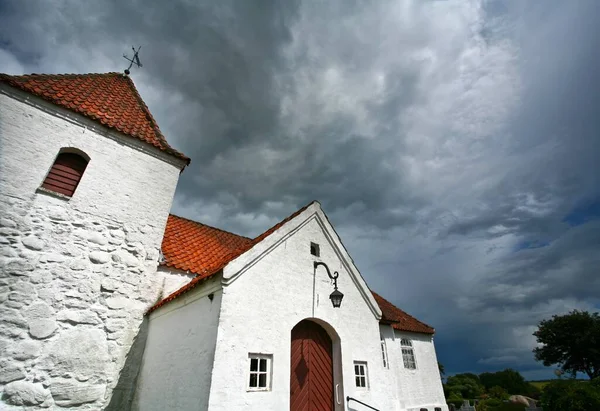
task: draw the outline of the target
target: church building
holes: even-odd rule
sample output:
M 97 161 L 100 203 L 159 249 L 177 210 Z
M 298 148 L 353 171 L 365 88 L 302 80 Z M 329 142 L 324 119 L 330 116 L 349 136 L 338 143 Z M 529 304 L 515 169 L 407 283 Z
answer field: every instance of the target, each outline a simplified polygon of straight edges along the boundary
M 169 213 L 178 181 L 191 159 L 170 146 L 127 73 L 0 76 L 0 410 L 72 409 L 77 410 L 323 411 L 362 410 L 401 411 L 447 411 L 433 340 L 434 329 L 398 308 L 369 288 L 318 202 L 314 201 L 252 239 Z

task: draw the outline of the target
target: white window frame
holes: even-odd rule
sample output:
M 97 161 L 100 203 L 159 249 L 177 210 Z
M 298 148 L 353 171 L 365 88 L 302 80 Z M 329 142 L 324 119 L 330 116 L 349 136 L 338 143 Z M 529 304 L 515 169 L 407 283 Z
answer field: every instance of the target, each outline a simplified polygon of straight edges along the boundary
M 367 361 L 354 361 L 354 373 L 355 387 L 358 389 L 367 390 L 369 389 L 368 366 Z M 364 383 L 364 386 L 359 384 Z
M 401 338 L 401 350 L 404 368 L 411 370 L 417 370 L 416 358 L 411 340 L 406 338 Z
M 382 335 L 381 338 L 380 342 L 382 354 L 383 366 L 385 369 L 389 369 L 389 362 L 387 350 L 387 347 L 385 339 L 384 339 Z
M 247 367 L 247 391 L 271 391 L 272 372 L 273 355 L 269 354 L 249 353 Z M 260 386 L 260 376 L 265 375 L 265 386 Z M 252 376 L 256 376 L 256 382 L 257 386 L 251 386 Z M 252 370 L 252 360 L 257 360 L 256 370 Z M 266 366 L 264 370 L 261 370 L 261 363 L 262 359 L 266 362 Z

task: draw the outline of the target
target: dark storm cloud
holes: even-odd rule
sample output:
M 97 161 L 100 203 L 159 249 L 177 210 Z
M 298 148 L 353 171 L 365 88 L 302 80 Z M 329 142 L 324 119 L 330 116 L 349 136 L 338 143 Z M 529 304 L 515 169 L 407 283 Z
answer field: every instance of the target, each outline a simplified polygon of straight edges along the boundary
M 597 305 L 599 228 L 592 206 L 600 197 L 600 115 L 600 53 L 600 3 L 593 0 L 573 2 L 435 1 L 326 2 L 274 1 L 174 1 L 170 2 L 124 1 L 89 2 L 69 1 L 25 2 L 0 0 L 0 70 L 13 73 L 121 71 L 126 66 L 121 54 L 140 44 L 143 67 L 131 75 L 169 141 L 193 159 L 181 177 L 173 206 L 176 213 L 252 237 L 313 199 L 320 201 L 370 286 L 403 308 L 436 327 L 438 355 L 450 372 L 518 367 L 533 375 L 539 371 L 532 358 L 532 328 L 540 319 L 573 308 L 589 308 Z

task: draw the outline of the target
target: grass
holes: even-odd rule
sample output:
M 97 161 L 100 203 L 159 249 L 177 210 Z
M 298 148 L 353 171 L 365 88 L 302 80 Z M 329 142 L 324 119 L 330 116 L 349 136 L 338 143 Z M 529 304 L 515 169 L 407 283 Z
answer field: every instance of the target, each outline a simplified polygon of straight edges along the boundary
M 547 381 L 530 381 L 529 383 L 535 387 L 540 390 L 543 390 L 545 386 L 549 384 L 551 381 L 549 380 L 545 380 Z

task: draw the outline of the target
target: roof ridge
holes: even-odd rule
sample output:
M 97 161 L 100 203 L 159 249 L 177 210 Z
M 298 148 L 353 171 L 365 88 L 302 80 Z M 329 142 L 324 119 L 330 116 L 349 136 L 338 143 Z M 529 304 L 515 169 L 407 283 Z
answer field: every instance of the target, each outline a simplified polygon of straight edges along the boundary
M 4 83 L 99 122 L 104 126 L 114 129 L 126 135 L 143 141 L 166 153 L 185 161 L 188 166 L 190 159 L 170 145 L 161 130 L 130 76 L 119 72 L 100 73 L 41 74 L 37 73 L 14 75 L 0 73 L 0 82 Z M 128 104 L 119 104 L 119 101 L 126 101 Z
M 229 234 L 246 239 L 252 241 L 253 239 L 249 237 L 248 237 L 238 234 L 216 227 L 188 218 L 184 217 L 171 213 L 169 215 L 174 217 L 194 223 L 222 232 Z

